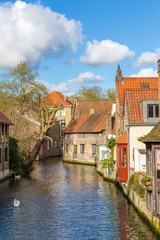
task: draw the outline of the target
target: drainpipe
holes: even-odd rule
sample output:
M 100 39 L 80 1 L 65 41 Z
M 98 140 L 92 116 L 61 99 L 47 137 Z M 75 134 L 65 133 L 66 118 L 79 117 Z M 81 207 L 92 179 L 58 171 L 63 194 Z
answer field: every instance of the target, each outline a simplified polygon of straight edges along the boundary
M 127 127 L 127 131 L 128 141 L 128 180 L 129 182 L 130 172 L 130 138 L 129 133 L 130 135 L 129 129 L 129 125 L 125 126 Z

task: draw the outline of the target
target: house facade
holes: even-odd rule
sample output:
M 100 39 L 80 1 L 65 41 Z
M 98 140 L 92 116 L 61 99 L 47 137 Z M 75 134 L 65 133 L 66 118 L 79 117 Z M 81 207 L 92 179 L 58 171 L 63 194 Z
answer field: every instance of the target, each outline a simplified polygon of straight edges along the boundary
M 9 126 L 14 124 L 2 113 L 0 111 L 0 180 L 8 176 L 9 176 Z
M 158 77 L 145 77 L 141 78 L 135 77 L 122 77 L 121 70 L 118 66 L 116 77 L 116 129 L 117 151 L 117 165 L 118 163 L 117 177 L 120 182 L 124 182 L 128 181 L 129 177 L 135 172 L 146 172 L 146 158 L 145 156 L 146 148 L 144 143 L 138 141 L 138 138 L 142 136 L 147 134 L 155 126 L 159 119 L 159 113 L 158 90 Z
M 73 104 L 68 99 L 64 97 L 64 95 L 58 92 L 54 91 L 53 92 L 49 94 L 41 100 L 41 106 L 46 108 L 47 106 L 48 111 L 52 110 L 54 106 L 60 109 L 56 112 L 56 121 L 54 126 L 50 128 L 47 134 L 53 140 L 46 139 L 43 145 L 40 150 L 39 157 L 41 158 L 45 158 L 45 157 L 62 155 L 64 147 L 64 131 L 73 117 Z
M 111 119 L 112 102 L 101 103 L 103 102 L 97 103 L 79 103 L 76 109 L 75 115 L 76 117 L 74 121 L 70 124 L 64 132 L 65 136 L 64 160 L 64 161 L 73 162 L 88 164 L 97 165 L 100 153 L 103 156 L 103 151 L 107 151 L 102 148 L 106 143 L 106 137 L 108 133 L 106 133 L 106 127 L 107 123 L 111 129 L 111 120 L 109 124 L 106 120 Z
M 160 120 L 156 125 L 146 136 L 142 136 L 139 140 L 144 143 L 145 143 L 146 147 L 147 170 L 146 175 L 150 177 L 151 177 L 151 186 L 148 188 L 146 188 L 147 192 L 146 191 L 147 199 L 147 209 L 155 216 L 159 217 L 160 215 Z M 160 59 L 158 62 L 158 75 L 159 85 L 160 83 Z M 160 84 L 159 86 L 159 92 L 160 90 Z

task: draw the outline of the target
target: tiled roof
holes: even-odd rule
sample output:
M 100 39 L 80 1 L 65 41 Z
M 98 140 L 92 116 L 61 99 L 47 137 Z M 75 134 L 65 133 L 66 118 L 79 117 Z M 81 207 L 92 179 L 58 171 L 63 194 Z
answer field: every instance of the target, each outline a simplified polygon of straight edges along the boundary
M 126 90 L 125 92 L 125 96 L 126 102 L 125 100 L 126 105 L 125 108 L 127 112 L 128 123 L 132 124 L 139 123 L 143 123 L 143 118 L 141 105 L 141 101 L 144 100 L 158 100 L 158 87 L 156 90 L 144 89 L 130 90 Z
M 115 142 L 118 144 L 127 144 L 128 143 L 127 132 L 124 132 L 120 138 Z
M 83 113 L 75 120 L 70 124 L 64 132 L 67 133 L 95 133 L 100 132 L 104 130 L 105 130 L 106 126 L 106 114 L 104 113 L 96 113 L 89 115 L 85 113 Z
M 72 106 L 73 104 L 72 102 L 67 99 L 65 99 L 64 95 L 59 92 L 55 91 L 53 91 L 53 92 L 49 94 L 41 100 L 41 105 L 44 106 L 62 105 L 65 106 Z
M 77 104 L 75 114 L 78 115 L 83 113 L 87 113 L 90 114 L 90 109 L 93 108 L 94 108 L 95 113 L 102 112 L 107 112 L 105 111 L 111 112 L 112 108 L 112 102 L 80 102 L 82 103 L 78 103 L 78 106 Z
M 112 102 L 86 102 L 84 103 L 78 103 L 78 106 L 76 106 L 76 111 L 75 111 L 77 118 L 68 126 L 64 132 L 67 133 L 91 133 L 100 132 L 106 129 L 106 113 L 111 113 L 112 107 Z M 90 109 L 93 109 L 94 107 L 94 113 L 90 114 Z
M 4 114 L 0 112 L 0 123 L 8 124 L 9 125 L 13 125 L 13 124 Z
M 125 91 L 130 89 L 135 90 L 143 90 L 145 89 L 141 89 L 141 84 L 144 83 L 148 83 L 149 85 L 149 89 L 146 89 L 149 91 L 154 89 L 158 89 L 158 77 L 124 77 L 123 79 L 123 83 L 119 82 L 118 85 L 118 89 L 120 105 L 121 107 L 124 106 L 124 97 Z

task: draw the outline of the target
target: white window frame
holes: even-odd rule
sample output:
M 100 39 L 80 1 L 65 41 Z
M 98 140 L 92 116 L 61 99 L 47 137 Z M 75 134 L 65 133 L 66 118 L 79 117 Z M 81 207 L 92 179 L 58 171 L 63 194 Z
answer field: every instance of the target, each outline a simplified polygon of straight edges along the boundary
M 60 116 L 60 111 L 58 110 L 55 115 L 56 116 Z
M 65 109 L 62 109 L 61 112 L 61 116 L 65 116 Z

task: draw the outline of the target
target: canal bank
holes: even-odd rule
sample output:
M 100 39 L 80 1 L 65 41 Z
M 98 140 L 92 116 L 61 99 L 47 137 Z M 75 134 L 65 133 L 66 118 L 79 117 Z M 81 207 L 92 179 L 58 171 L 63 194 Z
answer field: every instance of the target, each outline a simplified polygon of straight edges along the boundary
M 151 212 L 147 209 L 146 196 L 146 195 L 143 197 L 139 196 L 139 194 L 129 187 L 129 183 L 122 183 L 116 180 L 116 174 L 115 170 L 116 168 L 116 164 L 115 166 L 109 174 L 108 167 L 103 167 L 100 161 L 97 167 L 97 173 L 101 176 L 102 176 L 104 180 L 108 181 L 115 184 L 122 192 L 123 194 L 127 199 L 130 204 L 132 204 L 138 214 L 139 214 L 143 221 L 147 223 L 150 228 L 157 236 L 158 237 L 160 237 L 160 221 L 159 217 L 157 217 L 153 216 Z

